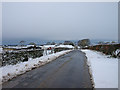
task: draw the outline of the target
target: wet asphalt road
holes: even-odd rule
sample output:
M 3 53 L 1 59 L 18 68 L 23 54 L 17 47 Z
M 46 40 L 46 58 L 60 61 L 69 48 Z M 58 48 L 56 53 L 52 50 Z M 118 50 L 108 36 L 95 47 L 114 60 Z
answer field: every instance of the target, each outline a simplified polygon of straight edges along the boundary
M 85 54 L 78 50 L 75 50 L 65 55 L 60 57 L 53 61 L 45 65 L 38 68 L 32 70 L 11 80 L 3 84 L 3 88 L 92 88 L 92 84 L 90 80 L 90 76 L 88 70 L 88 68 L 86 62 Z

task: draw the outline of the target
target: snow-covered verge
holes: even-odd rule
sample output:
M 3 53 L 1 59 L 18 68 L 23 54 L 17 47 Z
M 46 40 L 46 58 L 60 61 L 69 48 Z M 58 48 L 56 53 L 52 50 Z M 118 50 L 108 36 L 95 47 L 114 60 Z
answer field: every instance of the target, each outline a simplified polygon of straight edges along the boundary
M 87 62 L 91 72 L 89 73 L 92 73 L 93 83 L 94 81 L 94 87 L 97 88 L 118 88 L 118 59 L 116 58 L 108 58 L 108 56 L 96 51 L 88 50 L 80 50 L 85 53 L 86 53 L 87 59 L 88 62 Z
M 31 57 L 28 61 L 19 63 L 20 64 L 12 65 L 4 66 L 0 68 L 0 71 L 2 71 L 2 77 L 0 77 L 0 80 L 2 80 L 2 84 L 3 83 L 13 78 L 13 77 L 17 77 L 15 76 L 22 74 L 35 68 L 43 65 L 53 60 L 54 60 L 60 56 L 65 54 L 73 50 L 66 50 L 64 51 L 63 51 L 52 54 L 40 57 L 41 58 L 31 59 Z

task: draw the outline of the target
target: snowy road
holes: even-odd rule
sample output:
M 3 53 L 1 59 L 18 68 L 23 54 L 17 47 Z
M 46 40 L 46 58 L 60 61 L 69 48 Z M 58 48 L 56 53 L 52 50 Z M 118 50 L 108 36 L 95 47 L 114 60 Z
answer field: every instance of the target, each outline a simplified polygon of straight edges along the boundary
M 12 79 L 12 80 L 7 82 L 3 84 L 3 88 L 92 88 L 92 85 L 90 80 L 90 76 L 88 72 L 88 67 L 87 67 L 85 55 L 80 51 L 79 50 L 75 50 L 67 54 L 56 59 L 56 60 L 49 63 L 39 68 L 35 69 L 17 77 L 17 78 Z

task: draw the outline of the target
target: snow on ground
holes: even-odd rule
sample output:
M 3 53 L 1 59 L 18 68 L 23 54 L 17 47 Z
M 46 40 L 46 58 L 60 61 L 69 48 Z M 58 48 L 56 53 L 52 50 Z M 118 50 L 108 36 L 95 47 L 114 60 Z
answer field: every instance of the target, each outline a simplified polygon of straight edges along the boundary
M 53 45 L 46 45 L 42 46 L 38 46 L 36 47 L 41 47 L 43 49 L 49 48 L 49 47 L 53 48 L 57 48 L 55 47 L 60 48 L 75 48 L 71 45 L 57 45 L 59 46 Z M 27 45 L 25 46 L 8 46 L 7 48 L 19 49 L 24 48 L 33 47 L 35 45 Z
M 34 47 L 36 45 L 28 45 L 24 46 L 8 46 L 4 48 L 6 48 L 19 49 L 25 48 Z M 40 47 L 42 46 L 37 46 Z
M 31 57 L 28 61 L 19 63 L 19 64 L 14 65 L 10 65 L 6 66 L 0 68 L 0 71 L 2 71 L 2 79 L 0 76 L 0 80 L 2 80 L 2 82 L 5 82 L 9 80 L 9 79 L 13 79 L 12 78 L 17 76 L 18 75 L 25 73 L 25 72 L 33 69 L 34 68 L 38 67 L 47 63 L 55 59 L 60 56 L 65 54 L 71 51 L 72 50 L 66 50 L 64 51 L 63 51 L 52 54 L 40 57 L 41 58 L 31 59 Z
M 58 48 L 75 48 L 71 45 L 60 45 L 58 46 L 56 47 Z
M 44 44 L 43 49 L 46 48 L 52 47 L 53 48 L 75 48 L 71 45 L 57 45 L 59 46 L 53 45 L 45 45 Z
M 0 53 L 2 53 L 2 49 L 3 50 L 1 46 L 0 48 Z
M 54 45 L 45 45 L 41 48 L 43 49 L 47 48 L 52 47 L 52 48 L 56 46 Z
M 8 46 L 7 48 L 17 49 L 26 48 L 29 46 Z
M 108 56 L 103 54 L 100 52 L 89 50 L 81 50 L 86 53 L 87 58 L 88 62 L 88 64 L 90 67 L 90 68 L 92 75 L 95 86 L 95 88 L 118 88 L 118 59 L 116 58 L 108 58 Z

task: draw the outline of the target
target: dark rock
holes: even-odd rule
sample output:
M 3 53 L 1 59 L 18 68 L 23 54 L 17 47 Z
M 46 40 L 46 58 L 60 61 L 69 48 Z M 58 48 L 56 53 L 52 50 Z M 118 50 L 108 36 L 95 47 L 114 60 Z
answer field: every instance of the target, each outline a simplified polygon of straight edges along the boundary
M 84 40 L 79 40 L 78 42 L 78 46 L 82 47 L 82 48 L 86 46 L 89 46 L 90 44 L 90 40 L 88 39 L 82 39 Z
M 64 45 L 70 45 L 74 46 L 74 43 L 70 41 L 66 41 L 65 40 Z

